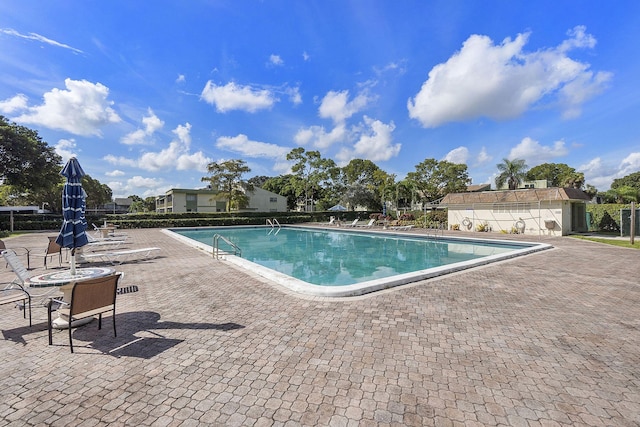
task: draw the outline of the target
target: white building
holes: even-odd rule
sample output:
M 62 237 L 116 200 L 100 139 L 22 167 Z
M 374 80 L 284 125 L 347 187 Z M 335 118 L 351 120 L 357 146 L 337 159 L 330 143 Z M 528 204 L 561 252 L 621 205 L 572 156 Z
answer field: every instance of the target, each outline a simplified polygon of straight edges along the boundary
M 226 211 L 227 200 L 221 200 L 215 198 L 217 191 L 208 189 L 170 189 L 163 195 L 156 197 L 156 213 L 175 213 L 198 212 L 205 213 L 222 212 Z M 287 198 L 278 194 L 256 187 L 252 190 L 245 191 L 250 201 L 247 207 L 236 212 L 287 212 Z
M 572 232 L 587 232 L 586 215 L 586 204 L 591 198 L 581 190 L 573 188 L 535 188 L 528 189 L 466 193 L 454 193 L 446 195 L 439 205 L 448 207 L 448 221 L 450 230 L 457 225 L 462 231 L 482 231 L 489 230 L 495 232 L 519 233 L 541 235 L 566 235 Z

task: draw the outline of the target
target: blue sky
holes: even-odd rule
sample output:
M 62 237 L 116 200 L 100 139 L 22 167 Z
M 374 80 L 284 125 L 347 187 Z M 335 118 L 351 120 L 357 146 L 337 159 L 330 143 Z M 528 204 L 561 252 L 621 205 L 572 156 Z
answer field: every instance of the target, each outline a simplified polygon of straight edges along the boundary
M 285 155 L 296 146 L 318 151 L 342 166 L 354 158 L 369 159 L 401 180 L 427 157 L 467 164 L 474 184 L 493 182 L 502 158 L 524 158 L 530 168 L 544 162 L 565 163 L 586 175 L 586 181 L 604 192 L 614 179 L 640 170 L 640 1 L 357 1 L 339 0 L 119 1 L 60 1 L 10 0 L 0 2 L 0 114 L 35 130 L 65 159 L 75 154 L 88 174 L 111 187 L 115 197 L 160 195 L 170 188 L 200 188 L 209 162 L 240 158 L 246 161 L 253 175 L 277 176 L 290 170 Z

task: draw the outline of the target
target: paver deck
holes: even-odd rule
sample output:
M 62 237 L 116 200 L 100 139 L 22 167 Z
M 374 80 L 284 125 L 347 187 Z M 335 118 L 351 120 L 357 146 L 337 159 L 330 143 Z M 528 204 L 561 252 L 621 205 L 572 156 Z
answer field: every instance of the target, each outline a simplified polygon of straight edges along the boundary
M 138 291 L 118 296 L 117 318 L 118 336 L 114 338 L 108 319 L 98 331 L 96 322 L 74 330 L 74 355 L 69 352 L 66 330 L 54 333 L 54 346 L 47 346 L 46 311 L 41 305 L 34 308 L 34 325 L 30 329 L 21 312 L 9 305 L 0 306 L 0 367 L 0 425 L 83 426 L 110 425 L 190 426 L 299 425 L 355 426 L 380 425 L 438 426 L 477 425 L 548 426 L 566 425 L 640 426 L 640 251 L 565 238 L 542 237 L 556 248 L 524 257 L 348 300 L 300 297 L 167 236 L 157 230 L 128 230 L 132 247 L 161 247 L 160 258 L 116 267 L 126 273 L 121 286 L 138 286 Z M 34 275 L 42 271 L 42 257 L 35 254 L 46 247 L 46 234 L 35 233 L 4 240 L 8 247 L 34 247 L 31 260 Z M 14 274 L 0 265 L 0 281 L 12 280 Z M 490 232 L 481 237 L 505 238 Z

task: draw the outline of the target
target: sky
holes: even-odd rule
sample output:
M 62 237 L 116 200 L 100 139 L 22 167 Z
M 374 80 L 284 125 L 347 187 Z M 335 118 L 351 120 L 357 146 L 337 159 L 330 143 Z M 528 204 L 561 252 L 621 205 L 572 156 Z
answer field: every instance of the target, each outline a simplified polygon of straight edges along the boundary
M 171 188 L 203 188 L 208 163 L 242 158 L 251 170 L 245 177 L 283 175 L 291 170 L 285 155 L 297 147 L 318 151 L 341 167 L 353 159 L 368 159 L 401 181 L 419 163 L 430 158 L 466 164 L 473 184 L 493 183 L 502 159 L 524 159 L 530 168 L 543 163 L 564 163 L 585 174 L 586 182 L 605 192 L 613 180 L 640 170 L 640 1 L 404 0 L 243 0 L 73 1 L 7 0 L 0 2 L 0 115 L 34 130 L 66 160 L 75 155 L 87 174 L 112 188 L 114 197 L 161 195 Z

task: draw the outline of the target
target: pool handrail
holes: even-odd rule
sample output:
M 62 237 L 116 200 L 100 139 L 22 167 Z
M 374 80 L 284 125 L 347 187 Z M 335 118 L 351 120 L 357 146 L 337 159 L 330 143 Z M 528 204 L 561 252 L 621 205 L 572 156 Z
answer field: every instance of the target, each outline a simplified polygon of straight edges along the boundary
M 219 259 L 219 255 L 220 251 L 219 246 L 219 240 L 222 239 L 226 243 L 233 248 L 233 255 L 241 256 L 241 251 L 239 247 L 235 244 L 223 236 L 219 234 L 215 234 L 213 237 L 213 251 L 212 255 L 217 259 Z

